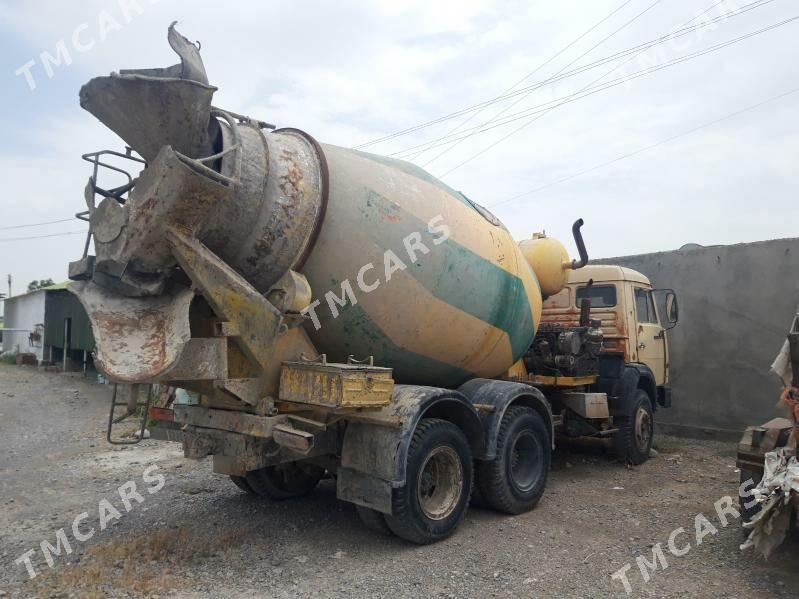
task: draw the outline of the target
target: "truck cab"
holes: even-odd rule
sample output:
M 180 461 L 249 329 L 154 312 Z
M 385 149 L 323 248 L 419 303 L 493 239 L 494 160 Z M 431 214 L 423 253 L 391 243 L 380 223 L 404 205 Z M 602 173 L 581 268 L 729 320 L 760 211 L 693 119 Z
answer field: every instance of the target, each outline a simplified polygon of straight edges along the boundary
M 642 274 L 629 268 L 612 265 L 590 265 L 570 272 L 567 286 L 560 292 L 546 299 L 543 304 L 542 322 L 574 326 L 579 324 L 581 302 L 586 299 L 590 301 L 592 319 L 600 319 L 603 332 L 602 356 L 620 356 L 625 364 L 639 364 L 647 368 L 651 373 L 658 391 L 657 403 L 666 407 L 670 402 L 669 377 L 669 351 L 665 333 L 676 321 L 676 313 L 672 313 L 673 323 L 659 314 L 655 293 L 648 278 Z M 672 299 L 669 305 L 676 306 Z
M 629 268 L 613 265 L 589 265 L 570 272 L 564 289 L 544 299 L 541 325 L 526 362 L 529 379 L 545 387 L 547 396 L 553 398 L 553 411 L 561 413 L 561 433 L 569 437 L 588 436 L 611 437 L 619 458 L 629 463 L 641 463 L 648 458 L 652 442 L 654 411 L 671 405 L 669 378 L 669 352 L 666 331 L 676 325 L 678 316 L 676 296 L 672 290 L 655 290 L 646 276 Z M 574 335 L 584 341 L 569 341 Z

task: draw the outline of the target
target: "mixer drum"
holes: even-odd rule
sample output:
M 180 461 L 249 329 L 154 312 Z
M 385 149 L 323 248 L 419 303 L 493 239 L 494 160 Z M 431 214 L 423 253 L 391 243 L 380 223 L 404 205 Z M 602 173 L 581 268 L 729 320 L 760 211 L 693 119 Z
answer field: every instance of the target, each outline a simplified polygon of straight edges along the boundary
M 302 270 L 313 288 L 318 322 L 307 325 L 314 344 L 331 359 L 343 362 L 350 354 L 360 359 L 372 355 L 376 363 L 393 367 L 397 382 L 455 386 L 473 377 L 494 377 L 502 374 L 530 347 L 541 312 L 541 296 L 537 281 L 507 229 L 491 214 L 413 164 L 329 145 L 322 145 L 329 172 L 329 192 L 325 216 L 314 245 Z M 336 300 L 346 300 L 344 307 Z
M 190 332 L 177 288 L 187 284 L 180 276 L 174 247 L 176 231 L 198 241 L 258 294 L 269 294 L 289 270 L 305 274 L 313 296 L 306 328 L 317 350 L 333 362 L 372 357 L 377 365 L 393 367 L 397 382 L 454 387 L 473 377 L 496 377 L 507 371 L 530 347 L 541 312 L 541 292 L 535 275 L 509 233 L 494 216 L 413 164 L 316 142 L 311 136 L 294 128 L 270 131 L 271 125 L 211 106 L 212 92 L 196 47 L 170 27 L 169 40 L 182 62 L 166 69 L 126 70 L 90 80 L 81 90 L 81 105 L 125 139 L 148 163 L 131 185 L 128 198 L 102 192 L 90 178 L 86 196 L 96 256 L 72 263 L 70 277 L 81 282 L 72 287 L 90 313 L 98 346 L 98 358 L 118 380 L 147 380 L 162 376 L 174 365 Z M 139 327 L 135 347 L 118 329 L 120 318 Z M 167 336 L 159 323 L 167 319 L 174 325 Z

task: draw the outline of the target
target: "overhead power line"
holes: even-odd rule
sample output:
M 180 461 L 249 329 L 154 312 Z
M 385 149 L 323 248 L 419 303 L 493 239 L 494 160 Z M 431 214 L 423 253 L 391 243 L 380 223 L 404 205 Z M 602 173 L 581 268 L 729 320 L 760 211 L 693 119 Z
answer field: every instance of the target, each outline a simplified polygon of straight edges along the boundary
M 33 227 L 46 225 L 60 223 L 75 220 L 73 216 L 72 218 L 69 218 L 43 222 L 26 224 L 21 225 L 7 226 L 0 227 L 0 230 L 7 230 L 23 228 Z
M 711 19 L 690 27 L 684 27 L 726 0 L 719 0 L 692 19 L 679 26 L 680 28 L 670 33 L 577 67 L 571 70 L 562 72 L 522 88 L 458 110 L 442 116 L 358 145 L 355 149 L 363 148 L 412 133 L 475 111 L 480 111 L 489 106 L 550 84 L 631 55 L 635 56 L 657 45 L 682 37 L 698 30 L 712 26 L 719 22 L 745 13 L 770 3 L 776 0 L 757 0 L 740 8 L 717 16 Z
M 481 110 L 496 103 L 523 93 L 534 88 L 536 89 L 543 84 L 547 83 L 555 76 L 552 76 L 540 82 L 509 93 L 505 93 L 488 100 L 472 105 L 437 118 L 401 130 L 360 144 L 352 147 L 355 149 L 360 149 L 381 143 L 397 137 L 406 135 L 427 127 L 449 120 L 476 110 Z M 528 78 L 538 70 L 538 69 L 521 80 L 522 81 Z M 632 22 L 628 21 L 622 28 Z M 656 0 L 656 4 L 663 0 Z M 639 17 L 641 13 L 632 19 Z M 609 38 L 605 37 L 603 41 Z
M 731 113 L 683 132 L 625 154 L 618 157 L 572 174 L 547 184 L 515 195 L 493 204 L 486 206 L 490 208 L 495 208 L 513 201 L 522 197 L 532 195 L 586 174 L 614 164 L 620 161 L 640 154 L 675 140 L 692 134 L 717 124 L 799 92 L 799 87 L 788 91 Z
M 584 98 L 599 92 L 607 90 L 630 81 L 713 52 L 797 20 L 799 15 L 764 28 L 714 45 L 684 56 L 636 72 L 628 76 L 616 78 L 605 83 L 591 87 L 587 86 L 578 91 L 507 116 L 499 122 L 487 125 L 479 125 L 461 132 L 460 139 L 539 114 L 545 114 L 558 107 Z M 432 148 L 448 144 L 452 139 L 441 137 L 406 149 L 390 155 L 400 157 L 421 147 Z
M 525 81 L 534 75 L 597 28 L 629 4 L 633 0 L 625 0 L 624 2 L 553 55 L 504 91 L 498 96 L 473 112 L 468 117 L 447 133 L 449 135 L 457 132 L 470 121 L 481 113 L 492 103 L 498 101 Z M 427 150 L 423 150 L 409 158 L 412 160 L 416 158 Z M 424 163 L 424 166 L 437 159 L 441 154 Z
M 653 3 L 605 37 L 568 63 L 555 73 L 555 76 L 559 75 L 571 66 L 626 28 L 660 3 L 663 0 L 655 0 Z M 512 103 L 501 110 L 491 119 L 487 122 L 491 122 L 530 96 L 536 90 L 530 90 Z M 460 140 L 440 153 L 435 159 L 439 158 L 458 145 Z M 458 168 L 473 158 L 471 158 L 463 163 L 458 165 L 446 173 L 446 174 Z M 430 164 L 431 160 L 424 164 Z
M 588 70 L 627 56 L 627 60 L 620 63 L 600 77 L 592 81 L 580 91 L 598 82 L 653 47 L 714 25 L 718 22 L 731 18 L 768 4 L 775 0 L 758 0 L 738 9 L 733 10 L 701 23 L 689 27 L 685 27 L 695 21 L 726 0 L 718 0 L 691 19 L 679 25 L 675 31 L 635 47 L 623 51 L 558 75 L 552 79 L 556 81 L 567 78 Z M 478 157 L 528 125 L 524 124 L 487 147 L 452 168 L 442 175 L 446 175 Z M 531 91 L 500 111 L 485 124 L 494 122 L 509 110 L 521 102 L 533 92 Z M 439 154 L 441 156 L 461 143 L 461 140 Z M 531 122 L 537 121 L 545 115 L 542 115 Z
M 645 75 L 686 61 L 721 49 L 733 44 L 780 27 L 799 19 L 799 15 L 728 41 L 717 44 L 706 49 L 662 64 L 650 69 L 645 69 L 627 77 L 623 77 L 605 84 L 597 91 L 610 88 Z M 562 104 L 556 104 L 534 119 L 523 124 L 475 154 L 440 175 L 442 177 L 463 166 L 538 120 Z M 593 85 L 617 69 L 615 68 L 604 75 L 594 80 L 577 92 L 578 94 L 587 90 Z
M 29 240 L 45 238 L 81 234 L 85 234 L 88 232 L 85 230 L 81 231 L 71 231 L 59 233 L 50 234 L 34 236 L 23 237 L 7 238 L 0 238 L 0 242 L 22 241 Z

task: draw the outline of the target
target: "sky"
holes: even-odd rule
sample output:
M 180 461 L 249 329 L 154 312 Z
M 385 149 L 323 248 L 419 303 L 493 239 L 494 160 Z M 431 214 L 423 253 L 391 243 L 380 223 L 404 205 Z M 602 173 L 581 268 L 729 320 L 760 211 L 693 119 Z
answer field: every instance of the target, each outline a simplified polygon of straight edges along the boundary
M 799 92 L 773 99 L 798 88 L 799 20 L 634 79 L 634 73 L 658 67 L 799 15 L 799 8 L 790 0 L 518 0 L 358 0 L 286 2 L 230 0 L 223 5 L 205 0 L 89 0 L 81 2 L 0 0 L 0 102 L 5 139 L 0 148 L 0 175 L 4 184 L 0 209 L 0 292 L 6 292 L 6 275 L 13 275 L 13 293 L 21 293 L 32 279 L 66 280 L 68 262 L 81 256 L 84 238 L 84 224 L 75 220 L 36 227 L 8 228 L 68 218 L 84 208 L 83 190 L 91 168 L 80 155 L 102 149 L 122 149 L 122 142 L 77 104 L 79 88 L 92 77 L 120 69 L 167 66 L 177 61 L 166 41 L 167 26 L 174 20 L 183 35 L 199 42 L 217 106 L 286 127 L 300 127 L 321 141 L 351 148 L 499 97 L 522 79 L 527 87 L 634 47 L 755 2 L 758 6 L 743 14 L 726 18 L 640 54 L 633 53 L 475 111 L 363 148 L 373 153 L 407 156 L 407 149 L 483 124 L 459 144 L 438 146 L 413 158 L 415 162 L 494 212 L 518 240 L 542 230 L 565 241 L 574 254 L 570 224 L 582 216 L 589 255 L 598 258 L 676 249 L 689 242 L 710 246 L 796 236 L 799 139 Z M 619 85 L 486 131 L 500 111 L 504 117 L 576 94 L 602 76 Z

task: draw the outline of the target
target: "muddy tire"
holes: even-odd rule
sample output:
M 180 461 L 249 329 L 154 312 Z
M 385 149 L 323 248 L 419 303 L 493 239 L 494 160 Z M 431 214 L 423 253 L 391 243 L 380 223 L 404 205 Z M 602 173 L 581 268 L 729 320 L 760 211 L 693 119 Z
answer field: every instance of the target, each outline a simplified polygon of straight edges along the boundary
M 401 538 L 416 544 L 428 544 L 444 539 L 454 532 L 467 511 L 473 480 L 473 464 L 470 447 L 465 435 L 456 425 L 444 420 L 429 418 L 421 421 L 416 428 L 408 450 L 405 486 L 394 490 L 392 501 L 392 515 L 385 515 L 384 519 L 392 532 Z
M 230 475 L 231 481 L 240 489 L 246 493 L 253 495 L 257 495 L 247 482 L 245 478 L 240 476 Z
M 648 395 L 643 389 L 636 389 L 633 396 L 633 400 L 626 413 L 615 417 L 614 422 L 619 431 L 613 436 L 614 454 L 619 460 L 626 464 L 639 465 L 645 462 L 649 458 L 652 445 L 654 429 L 654 422 L 652 404 Z
M 356 505 L 356 509 L 361 522 L 370 530 L 378 534 L 390 536 L 394 534 L 393 533 L 386 522 L 384 514 L 376 510 L 364 506 Z
M 519 514 L 533 509 L 540 500 L 546 487 L 551 463 L 551 443 L 549 431 L 542 417 L 532 409 L 520 406 L 511 406 L 505 413 L 501 422 L 497 442 L 497 456 L 493 461 L 478 462 L 477 485 L 483 499 L 493 509 L 510 514 Z
M 255 494 L 275 500 L 282 500 L 304 496 L 311 492 L 316 486 L 324 474 L 324 469 L 316 466 L 291 462 L 275 466 L 271 466 L 247 473 L 246 482 Z

